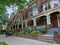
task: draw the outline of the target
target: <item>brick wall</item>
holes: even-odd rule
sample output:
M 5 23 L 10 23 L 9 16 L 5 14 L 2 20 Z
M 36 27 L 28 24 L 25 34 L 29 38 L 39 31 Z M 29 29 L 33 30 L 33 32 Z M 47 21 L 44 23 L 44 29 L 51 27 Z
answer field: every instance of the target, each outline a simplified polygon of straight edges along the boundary
M 23 20 L 27 18 L 28 18 L 28 8 L 24 10 L 23 9 L 22 14 Z

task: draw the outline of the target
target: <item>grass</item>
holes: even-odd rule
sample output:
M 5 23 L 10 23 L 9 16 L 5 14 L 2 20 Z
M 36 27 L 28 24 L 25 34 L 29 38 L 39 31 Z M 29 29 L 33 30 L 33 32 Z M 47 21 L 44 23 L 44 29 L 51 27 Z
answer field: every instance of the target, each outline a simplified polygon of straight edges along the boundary
M 0 42 L 0 45 L 9 45 L 5 42 Z

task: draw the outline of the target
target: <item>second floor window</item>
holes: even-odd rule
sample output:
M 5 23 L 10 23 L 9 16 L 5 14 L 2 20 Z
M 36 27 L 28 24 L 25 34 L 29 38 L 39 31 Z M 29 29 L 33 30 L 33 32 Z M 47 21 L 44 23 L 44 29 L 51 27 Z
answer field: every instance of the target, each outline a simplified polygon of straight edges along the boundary
M 47 10 L 47 6 L 46 5 L 45 10 Z
M 54 7 L 58 7 L 58 3 L 54 3 Z

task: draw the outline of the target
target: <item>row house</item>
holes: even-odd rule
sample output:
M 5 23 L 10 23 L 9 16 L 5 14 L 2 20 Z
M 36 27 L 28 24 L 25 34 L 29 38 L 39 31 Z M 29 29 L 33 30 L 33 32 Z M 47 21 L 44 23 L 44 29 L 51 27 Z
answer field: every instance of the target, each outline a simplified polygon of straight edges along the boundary
M 20 15 L 21 11 L 16 11 L 15 13 L 14 11 L 10 17 L 10 23 L 8 25 L 8 29 L 15 30 L 21 29 L 22 28 L 21 25 L 22 22 L 20 21 L 23 21 L 23 18 L 21 13 Z
M 22 12 L 21 10 L 21 15 L 23 15 L 19 17 L 22 17 L 22 21 L 18 22 L 21 23 L 20 26 L 22 28 L 26 28 L 33 29 L 31 28 L 36 27 L 38 29 L 44 28 L 49 25 L 52 25 L 54 27 L 60 27 L 60 0 L 35 0 L 29 4 Z M 14 20 L 15 20 L 15 19 L 14 18 Z M 17 21 L 17 20 L 16 19 L 16 21 Z

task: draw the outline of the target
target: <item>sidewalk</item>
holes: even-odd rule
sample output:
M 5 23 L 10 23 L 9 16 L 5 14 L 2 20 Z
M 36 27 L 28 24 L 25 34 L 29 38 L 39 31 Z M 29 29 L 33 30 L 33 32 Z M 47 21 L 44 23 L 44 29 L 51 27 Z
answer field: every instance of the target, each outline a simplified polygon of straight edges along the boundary
M 5 37 L 5 35 L 0 35 L 0 42 L 4 41 L 5 42 L 8 43 L 8 45 L 58 45 L 58 44 L 51 44 L 51 43 L 47 43 L 47 42 L 41 42 L 42 41 L 32 40 L 32 39 L 20 38 L 20 37 L 14 37 L 14 36 Z M 60 44 L 59 45 L 60 45 Z

